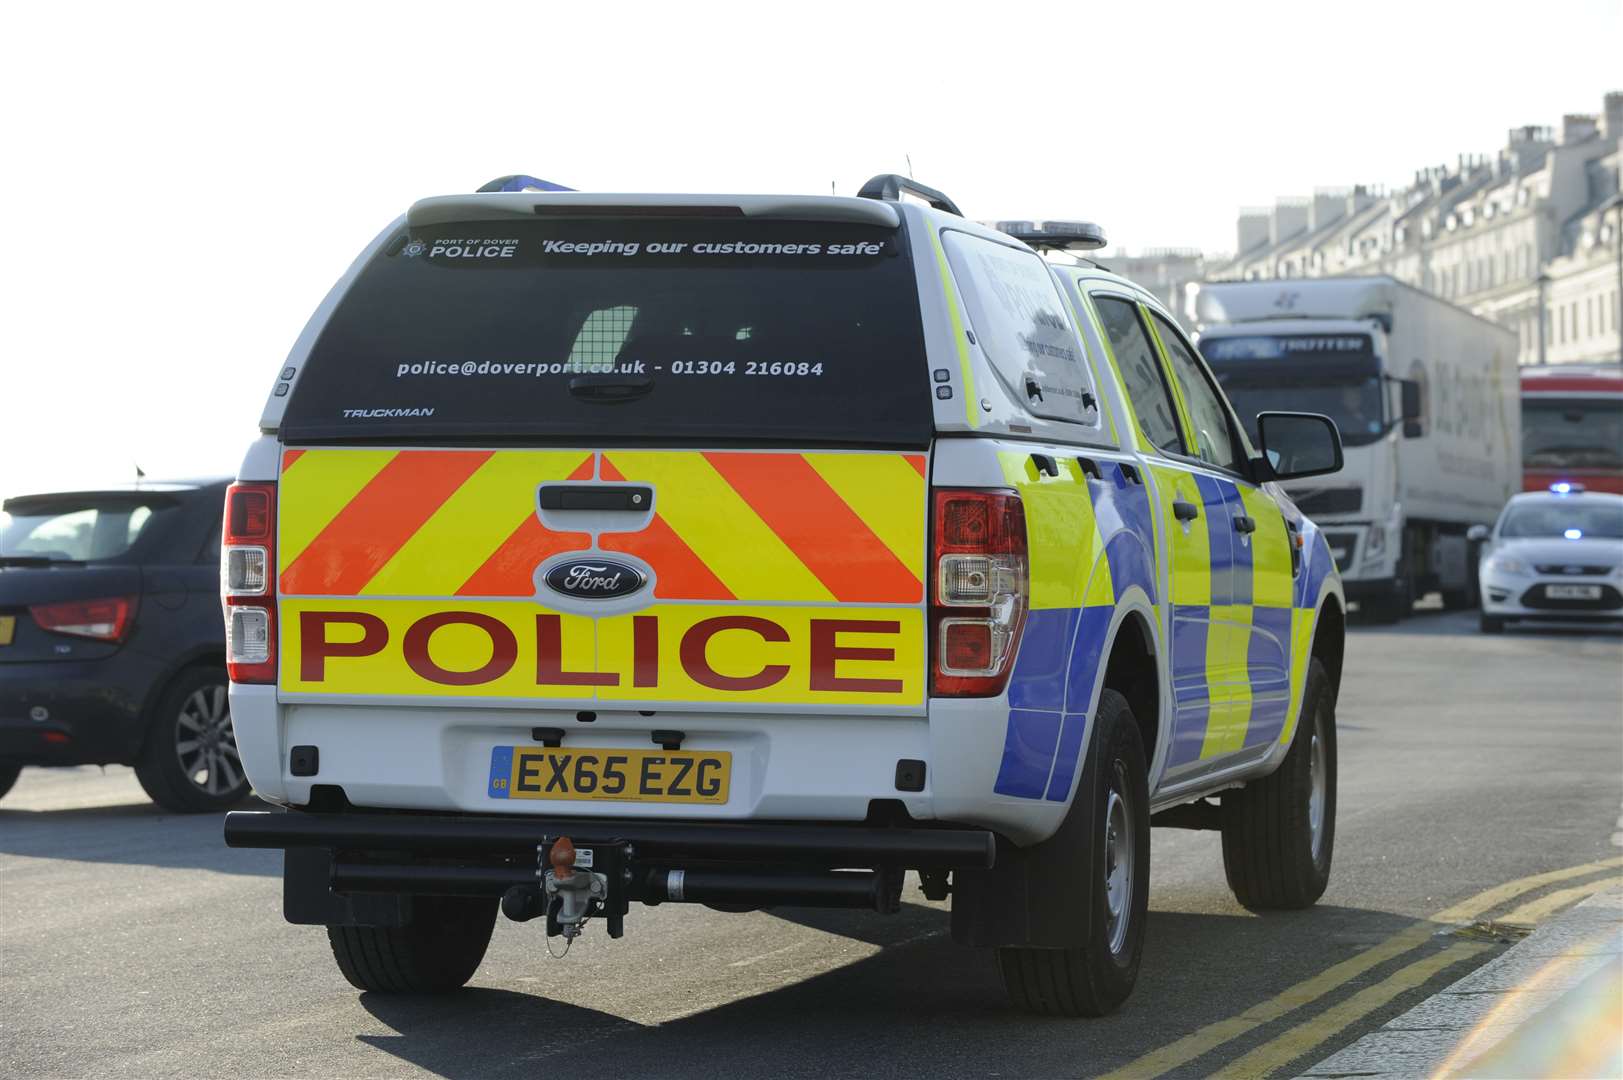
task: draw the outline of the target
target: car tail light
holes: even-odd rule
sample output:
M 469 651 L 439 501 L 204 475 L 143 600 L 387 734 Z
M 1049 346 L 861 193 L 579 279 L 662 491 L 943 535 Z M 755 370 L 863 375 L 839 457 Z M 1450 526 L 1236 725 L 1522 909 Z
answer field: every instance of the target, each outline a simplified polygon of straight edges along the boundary
M 34 620 L 41 628 L 52 632 L 104 641 L 116 642 L 124 639 L 130 629 L 137 607 L 137 597 L 129 596 L 31 606 L 29 610 Z
M 274 545 L 276 514 L 276 485 L 237 483 L 227 489 L 222 548 L 221 588 L 225 611 L 228 674 L 232 681 L 242 683 L 273 683 L 276 675 L 276 606 L 274 564 Z
M 1007 683 L 1028 607 L 1028 549 L 1022 502 L 1015 492 L 970 490 L 936 490 L 933 501 L 932 594 L 932 693 L 937 696 L 994 696 L 1002 692 Z

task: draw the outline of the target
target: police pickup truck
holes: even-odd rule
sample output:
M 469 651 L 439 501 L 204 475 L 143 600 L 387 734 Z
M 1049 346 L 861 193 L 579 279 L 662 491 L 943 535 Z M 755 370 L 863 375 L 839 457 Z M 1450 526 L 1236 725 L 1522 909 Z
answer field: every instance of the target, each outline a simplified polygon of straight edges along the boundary
M 326 928 L 341 973 L 366 991 L 429 993 L 461 986 L 482 962 L 498 911 L 570 941 L 592 922 L 619 938 L 631 904 L 695 903 L 726 911 L 808 905 L 896 912 L 908 870 L 929 900 L 949 899 L 955 940 L 992 949 L 1017 1006 L 1060 1015 L 1102 1015 L 1131 993 L 1143 951 L 1152 825 L 1220 829 L 1229 887 L 1251 909 L 1311 906 L 1327 887 L 1336 807 L 1335 707 L 1343 656 L 1344 595 L 1324 539 L 1275 484 L 1339 467 L 1339 435 L 1322 415 L 1264 413 L 1254 446 L 1186 335 L 1150 294 L 1088 261 L 1035 251 L 1102 244 L 1095 227 L 979 226 L 934 189 L 885 175 L 853 197 L 675 196 L 500 190 L 422 200 L 376 237 L 321 305 L 284 363 L 227 502 L 222 573 L 236 742 L 254 789 L 287 812 L 228 814 L 230 845 L 285 850 L 285 917 Z

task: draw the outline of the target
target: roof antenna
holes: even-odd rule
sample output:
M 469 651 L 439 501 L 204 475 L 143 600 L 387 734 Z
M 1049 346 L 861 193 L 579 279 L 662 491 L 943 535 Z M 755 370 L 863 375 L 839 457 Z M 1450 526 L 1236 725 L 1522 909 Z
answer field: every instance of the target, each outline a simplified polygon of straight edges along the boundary
M 830 186 L 831 188 L 831 196 L 837 195 L 837 189 L 836 182 L 831 180 Z
M 140 467 L 138 463 L 134 463 L 136 478 L 136 483 L 138 487 L 147 475 L 141 467 Z
M 911 161 L 910 154 L 904 153 L 904 159 L 906 160 L 908 171 L 908 175 L 910 179 L 915 179 L 913 172 L 913 167 Z

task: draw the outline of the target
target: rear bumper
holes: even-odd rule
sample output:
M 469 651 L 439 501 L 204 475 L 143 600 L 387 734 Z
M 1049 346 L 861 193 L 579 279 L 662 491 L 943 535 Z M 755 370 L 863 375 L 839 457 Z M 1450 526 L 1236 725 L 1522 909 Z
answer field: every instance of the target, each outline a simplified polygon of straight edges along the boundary
M 226 815 L 224 830 L 228 846 L 285 849 L 284 915 L 292 923 L 338 925 L 402 925 L 409 921 L 413 896 L 500 896 L 511 918 L 536 917 L 540 872 L 547 866 L 553 843 L 564 836 L 592 859 L 579 863 L 601 873 L 607 890 L 600 913 L 608 915 L 611 936 L 620 936 L 621 918 L 631 900 L 648 904 L 694 902 L 750 908 L 779 905 L 896 910 L 903 871 L 990 870 L 996 859 L 996 837 L 990 831 L 959 828 L 906 828 L 794 823 L 702 823 L 599 818 L 592 820 L 393 814 L 236 811 Z
M 142 717 L 146 698 L 162 671 L 162 665 L 128 649 L 112 656 L 88 661 L 51 661 L 0 664 L 0 758 L 31 764 L 51 765 L 129 763 L 138 751 L 143 737 Z
M 724 823 L 678 822 L 628 818 L 588 819 L 446 815 L 236 811 L 226 814 L 224 832 L 227 846 L 245 848 L 309 847 L 444 857 L 517 857 L 529 860 L 529 877 L 533 882 L 537 848 L 560 835 L 568 835 L 578 848 L 611 843 L 630 843 L 640 858 L 659 861 L 674 860 L 742 861 L 873 868 L 894 864 L 910 869 L 991 868 L 995 855 L 995 836 L 989 830 L 956 828 L 894 828 L 790 822 Z

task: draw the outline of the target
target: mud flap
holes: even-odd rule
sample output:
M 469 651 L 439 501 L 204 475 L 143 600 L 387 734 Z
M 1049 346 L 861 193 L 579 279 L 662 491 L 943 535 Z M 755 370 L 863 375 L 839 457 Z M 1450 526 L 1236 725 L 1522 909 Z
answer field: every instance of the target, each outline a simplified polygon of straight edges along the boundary
M 410 924 L 412 916 L 412 898 L 406 895 L 354 893 L 344 894 L 332 892 L 334 859 L 332 851 L 324 848 L 290 847 L 284 850 L 284 916 L 289 923 L 304 925 L 365 926 L 384 928 L 401 928 Z
M 953 872 L 951 920 L 953 939 L 960 944 L 976 946 L 1082 947 L 1088 941 L 1091 928 L 1094 851 L 1099 754 L 1089 752 L 1067 816 L 1053 836 L 1033 846 L 1021 848 L 998 836 L 996 863 L 991 870 L 957 870 Z

